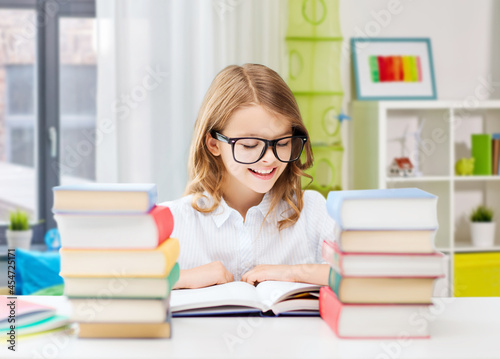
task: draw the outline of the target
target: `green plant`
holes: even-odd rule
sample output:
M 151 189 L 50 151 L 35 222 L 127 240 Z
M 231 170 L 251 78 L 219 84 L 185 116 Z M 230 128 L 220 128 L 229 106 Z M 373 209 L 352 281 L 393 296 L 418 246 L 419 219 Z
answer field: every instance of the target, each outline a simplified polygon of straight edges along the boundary
M 492 209 L 482 205 L 479 206 L 473 210 L 470 216 L 470 220 L 473 222 L 491 222 L 493 217 L 493 211 Z
M 17 211 L 10 212 L 10 217 L 9 230 L 16 231 L 30 230 L 30 225 L 28 219 L 28 215 L 25 211 L 19 210 L 15 210 Z

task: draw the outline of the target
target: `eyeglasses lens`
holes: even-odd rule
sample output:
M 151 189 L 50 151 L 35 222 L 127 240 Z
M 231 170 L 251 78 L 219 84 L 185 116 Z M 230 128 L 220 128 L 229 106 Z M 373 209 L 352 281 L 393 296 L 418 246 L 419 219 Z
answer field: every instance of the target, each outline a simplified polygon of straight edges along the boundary
M 262 157 L 265 146 L 265 142 L 258 139 L 239 139 L 234 144 L 234 156 L 236 161 L 244 163 L 253 163 L 257 161 Z M 297 160 L 299 158 L 303 148 L 303 140 L 300 138 L 286 138 L 277 142 L 275 146 L 278 159 L 283 162 L 289 162 Z

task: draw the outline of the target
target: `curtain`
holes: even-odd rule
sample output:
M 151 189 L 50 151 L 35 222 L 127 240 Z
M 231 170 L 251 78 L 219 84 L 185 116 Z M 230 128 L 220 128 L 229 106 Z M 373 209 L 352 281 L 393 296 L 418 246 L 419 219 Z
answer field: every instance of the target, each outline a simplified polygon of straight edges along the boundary
M 181 197 L 187 182 L 187 161 L 192 132 L 198 111 L 204 95 L 215 75 L 227 65 L 251 62 L 265 64 L 283 75 L 286 70 L 284 39 L 285 34 L 286 0 L 164 0 L 97 0 L 98 95 L 96 132 L 99 139 L 97 148 L 96 169 L 98 182 L 155 182 L 158 186 L 160 202 Z

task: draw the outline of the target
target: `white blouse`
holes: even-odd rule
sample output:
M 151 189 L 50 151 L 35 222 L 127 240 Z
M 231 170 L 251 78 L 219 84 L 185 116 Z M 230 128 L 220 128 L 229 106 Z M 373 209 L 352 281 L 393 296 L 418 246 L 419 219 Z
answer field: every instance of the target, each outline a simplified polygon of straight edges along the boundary
M 325 198 L 317 191 L 308 190 L 304 191 L 304 205 L 298 221 L 294 225 L 279 232 L 277 224 L 279 214 L 290 208 L 283 200 L 262 223 L 270 207 L 271 196 L 266 193 L 260 204 L 248 210 L 245 221 L 239 212 L 231 207 L 222 199 L 219 205 L 212 213 L 204 214 L 193 209 L 191 205 L 192 194 L 176 200 L 159 204 L 170 208 L 174 217 L 174 228 L 171 237 L 178 238 L 180 243 L 180 255 L 178 261 L 181 269 L 188 269 L 215 261 L 221 261 L 228 271 L 232 273 L 236 281 L 240 280 L 242 275 L 258 264 L 295 264 L 324 263 L 321 256 L 321 245 L 324 239 L 334 240 L 335 221 L 327 214 Z

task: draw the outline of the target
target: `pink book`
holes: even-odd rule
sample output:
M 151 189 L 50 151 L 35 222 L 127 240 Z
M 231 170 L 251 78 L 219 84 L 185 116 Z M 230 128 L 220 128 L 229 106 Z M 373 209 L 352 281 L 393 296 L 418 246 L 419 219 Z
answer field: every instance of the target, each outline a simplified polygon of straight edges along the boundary
M 337 242 L 324 241 L 322 245 L 322 256 L 324 260 L 342 276 L 361 277 L 444 277 L 445 269 L 444 255 L 438 252 L 430 253 L 354 253 L 342 252 L 338 247 Z
M 320 292 L 319 307 L 321 317 L 339 338 L 352 339 L 381 339 L 396 338 L 401 339 L 403 334 L 405 339 L 414 338 L 430 338 L 429 323 L 425 318 L 425 314 L 429 311 L 430 305 L 400 304 L 349 304 L 341 303 L 333 291 L 328 287 L 321 287 Z

